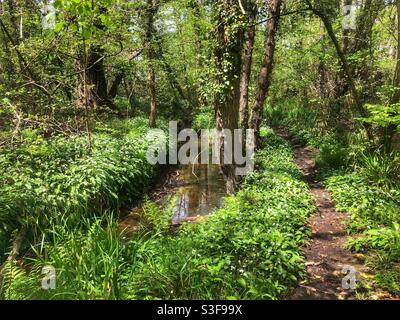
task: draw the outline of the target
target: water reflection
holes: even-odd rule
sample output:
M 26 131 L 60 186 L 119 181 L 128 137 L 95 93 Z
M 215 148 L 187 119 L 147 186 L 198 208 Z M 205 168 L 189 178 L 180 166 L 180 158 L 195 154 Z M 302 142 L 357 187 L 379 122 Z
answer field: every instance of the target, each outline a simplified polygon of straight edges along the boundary
M 184 185 L 179 188 L 176 193 L 178 196 L 172 219 L 173 224 L 177 224 L 188 219 L 207 215 L 217 208 L 220 208 L 223 204 L 223 199 L 226 195 L 226 185 L 222 174 L 220 172 L 219 165 L 186 165 L 180 168 L 179 172 Z

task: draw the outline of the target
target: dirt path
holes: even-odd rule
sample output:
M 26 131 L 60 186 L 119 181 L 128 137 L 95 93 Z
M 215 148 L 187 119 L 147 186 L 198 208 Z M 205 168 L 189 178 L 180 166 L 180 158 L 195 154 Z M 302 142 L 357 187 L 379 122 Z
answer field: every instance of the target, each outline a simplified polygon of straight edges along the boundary
M 301 146 L 295 143 L 291 137 L 285 134 L 280 135 L 290 142 L 294 148 L 296 163 L 303 173 L 305 181 L 309 184 L 317 209 L 316 213 L 309 219 L 309 224 L 312 231 L 312 238 L 304 248 L 306 260 L 307 274 L 306 280 L 301 283 L 291 294 L 290 299 L 346 299 L 354 297 L 354 293 L 348 290 L 342 289 L 342 280 L 345 275 L 342 272 L 343 267 L 350 266 L 354 268 L 358 271 L 362 268 L 362 261 L 357 256 L 346 249 L 345 246 L 347 238 L 347 234 L 343 222 L 348 218 L 347 214 L 337 212 L 330 194 L 317 179 L 317 170 L 315 166 L 315 160 L 316 152 L 313 148 Z

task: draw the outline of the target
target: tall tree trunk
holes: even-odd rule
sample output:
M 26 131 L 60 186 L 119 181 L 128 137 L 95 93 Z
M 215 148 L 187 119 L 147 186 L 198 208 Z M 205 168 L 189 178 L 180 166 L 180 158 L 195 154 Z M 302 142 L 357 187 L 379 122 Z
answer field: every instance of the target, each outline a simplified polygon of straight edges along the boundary
M 9 40 L 4 30 L 0 26 L 1 34 L 1 38 L 0 42 L 3 48 L 4 48 L 4 52 L 5 54 L 3 58 L 4 60 L 4 70 L 0 69 L 0 70 L 6 74 L 8 79 L 9 83 L 13 82 L 12 76 L 15 74 L 15 70 L 14 65 L 11 58 L 11 51 L 9 47 Z M 0 7 L 0 16 L 4 14 L 4 8 L 5 4 L 1 2 Z
M 197 80 L 200 79 L 203 66 L 204 66 L 203 51 L 202 34 L 201 19 L 202 17 L 201 6 L 204 5 L 204 0 L 192 0 L 190 4 L 193 14 L 194 45 L 196 50 L 195 55 L 196 67 L 196 83 L 193 84 L 190 89 L 193 93 L 191 97 L 192 104 L 190 109 L 197 108 L 201 105 L 206 103 L 205 99 L 200 94 L 200 84 Z M 193 109 L 189 111 L 192 113 Z
M 95 100 L 96 106 L 103 106 L 109 103 L 107 87 L 107 82 L 106 78 L 104 65 L 103 61 L 104 57 L 101 49 L 97 47 L 92 47 L 89 53 L 87 70 L 88 82 L 92 87 L 93 96 Z
M 157 108 L 156 89 L 156 80 L 154 66 L 155 53 L 153 39 L 154 41 L 154 22 L 155 16 L 158 10 L 158 0 L 147 0 L 147 11 L 145 19 L 145 42 L 146 54 L 148 66 L 147 74 L 148 80 L 148 92 L 150 100 L 150 107 L 149 124 L 152 128 L 156 127 Z
M 246 31 L 245 36 L 245 46 L 243 54 L 243 61 L 241 78 L 240 89 L 240 110 L 239 123 L 240 127 L 247 127 L 248 123 L 248 101 L 249 85 L 251 74 L 252 61 L 254 45 L 256 30 L 255 22 L 256 18 L 256 8 L 252 1 L 249 1 L 247 10 L 248 20 L 249 25 Z
M 190 6 L 193 12 L 194 18 L 193 26 L 195 38 L 194 41 L 195 41 L 196 55 L 196 66 L 199 70 L 202 66 L 202 51 L 203 49 L 201 33 L 201 27 L 199 23 L 199 22 L 201 18 L 200 5 L 202 5 L 202 0 L 192 0 L 190 4 Z
M 218 72 L 218 76 L 217 80 L 220 90 L 215 98 L 215 113 L 217 129 L 221 134 L 226 128 L 233 134 L 234 130 L 238 128 L 239 122 L 240 77 L 242 61 L 243 35 L 243 28 L 231 28 L 232 16 L 239 16 L 241 13 L 237 0 L 219 0 L 217 4 L 218 5 L 217 26 L 217 46 L 215 50 L 216 64 Z M 225 150 L 224 145 L 226 141 L 223 133 L 220 138 L 220 166 L 227 182 L 227 193 L 233 193 L 236 189 L 238 181 L 235 172 L 236 167 L 232 156 L 232 164 L 224 158 L 225 154 Z
M 116 75 L 114 80 L 108 92 L 108 95 L 109 99 L 113 99 L 117 96 L 119 87 L 122 82 L 125 75 L 125 71 L 123 70 Z
M 148 92 L 150 99 L 150 107 L 149 124 L 151 128 L 152 128 L 156 127 L 157 107 L 156 93 L 155 76 L 155 72 L 153 67 L 149 65 L 148 70 Z
M 257 86 L 252 106 L 251 115 L 249 123 L 249 128 L 255 130 L 256 140 L 256 145 L 259 146 L 260 140 L 260 128 L 263 116 L 263 109 L 270 85 L 272 73 L 276 42 L 276 35 L 278 30 L 279 24 L 282 1 L 280 0 L 271 0 L 269 3 L 269 10 L 270 16 L 266 24 L 266 30 L 267 34 L 265 42 L 263 61 L 257 82 Z
M 358 54 L 361 58 L 355 61 L 354 66 L 352 66 L 353 76 L 362 81 L 363 89 L 362 87 L 364 100 L 376 97 L 376 86 L 379 86 L 379 78 L 373 78 L 376 74 L 374 66 L 370 62 L 374 60 L 373 50 L 374 52 L 373 37 L 373 28 L 378 17 L 384 8 L 386 4 L 384 0 L 365 0 L 364 5 L 361 7 L 360 12 L 357 17 L 356 31 L 353 43 L 350 49 L 350 54 Z
M 361 8 L 357 18 L 356 29 L 356 34 L 352 45 L 351 52 L 357 52 L 361 50 L 365 50 L 370 48 L 371 46 L 373 28 L 376 20 L 381 12 L 384 8 L 386 4 L 384 0 L 366 0 Z
M 81 68 L 78 79 L 80 84 L 79 97 L 80 103 L 87 107 L 89 106 L 93 108 L 99 107 L 108 106 L 115 110 L 117 109 L 108 96 L 108 92 L 107 81 L 104 64 L 104 50 L 101 46 L 100 43 L 90 44 L 87 47 L 84 41 L 83 50 L 84 51 L 79 53 L 79 60 L 76 65 Z M 94 27 L 100 30 L 104 30 L 104 26 L 100 18 L 97 18 L 94 22 Z M 102 13 L 107 13 L 107 8 L 99 4 L 97 9 Z
M 102 50 L 97 47 L 93 47 L 88 50 L 87 55 L 81 53 L 77 62 L 76 63 L 76 67 L 78 74 L 78 102 L 80 106 L 85 106 L 87 102 L 91 108 L 95 108 L 107 105 L 115 109 L 115 107 L 108 97 L 107 84 L 103 60 Z
M 163 49 L 160 44 L 158 47 L 158 52 L 161 65 L 166 74 L 171 87 L 175 93 L 176 100 L 186 101 L 189 105 L 184 107 L 184 110 L 182 110 L 182 114 L 183 118 L 190 118 L 192 114 L 193 108 L 198 106 L 197 98 L 196 94 L 190 93 L 185 93 L 184 89 L 179 82 L 177 75 L 172 66 L 168 62 L 164 54 Z
M 361 3 L 356 3 L 360 5 L 356 19 L 356 30 L 344 30 L 343 35 L 343 41 L 342 50 L 345 56 L 357 54 L 358 58 L 350 65 L 350 68 L 354 78 L 361 80 L 363 87 L 363 96 L 361 97 L 364 101 L 368 98 L 372 98 L 375 94 L 376 81 L 371 81 L 371 79 L 374 75 L 374 71 L 370 62 L 373 60 L 373 47 L 372 43 L 373 29 L 376 20 L 379 14 L 383 9 L 385 5 L 385 0 L 366 0 Z M 338 87 L 336 97 L 343 97 L 349 88 L 345 74 L 343 74 L 338 76 Z M 353 0 L 345 0 L 345 5 L 355 5 Z

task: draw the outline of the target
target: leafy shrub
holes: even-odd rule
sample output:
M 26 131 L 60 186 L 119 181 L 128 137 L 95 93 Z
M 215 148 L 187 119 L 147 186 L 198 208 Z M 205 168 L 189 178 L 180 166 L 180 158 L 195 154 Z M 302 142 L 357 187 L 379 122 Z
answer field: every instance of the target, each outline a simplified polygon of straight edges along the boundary
M 337 169 L 342 168 L 346 166 L 348 162 L 348 150 L 335 141 L 326 141 L 321 144 L 319 153 L 316 160 L 316 163 L 319 168 L 328 169 Z
M 285 127 L 290 133 L 295 135 L 299 143 L 305 144 L 315 137 L 319 135 L 318 128 L 318 110 L 304 107 L 298 104 L 298 101 L 288 100 L 278 105 L 267 105 L 265 109 L 265 116 L 269 125 Z
M 364 232 L 363 236 L 352 239 L 349 242 L 349 246 L 357 251 L 369 249 L 382 250 L 390 253 L 394 261 L 400 259 L 400 229 L 399 224 L 395 223 L 393 228 L 370 229 Z
M 279 126 L 283 124 L 285 120 L 285 115 L 286 115 L 282 107 L 280 106 L 267 105 L 265 108 L 264 115 L 269 125 L 274 126 Z
M 394 189 L 389 191 L 384 192 L 380 189 L 370 184 L 367 178 L 360 174 L 354 172 L 345 174 L 341 173 L 331 176 L 325 181 L 328 188 L 332 193 L 336 206 L 337 210 L 350 213 L 351 217 L 349 224 L 350 231 L 357 232 L 372 228 L 378 228 L 384 226 L 392 227 L 394 221 L 400 223 L 400 210 L 399 205 L 400 191 Z
M 362 120 L 371 124 L 382 127 L 386 127 L 389 125 L 393 125 L 398 128 L 400 127 L 400 103 L 393 104 L 383 105 L 377 104 L 375 105 L 371 104 L 367 104 L 366 107 L 368 109 L 370 116 L 367 118 L 363 118 Z
M 372 254 L 367 259 L 366 264 L 371 268 L 376 271 L 375 281 L 378 286 L 383 289 L 395 293 L 400 293 L 399 280 L 400 282 L 400 269 L 397 264 L 400 262 L 400 229 L 399 224 L 395 223 L 392 228 L 371 229 L 364 232 L 360 237 L 354 238 L 349 240 L 349 247 L 359 252 L 362 251 L 370 251 Z
M 395 187 L 400 185 L 400 157 L 398 153 L 393 152 L 390 154 L 382 154 L 377 152 L 370 154 L 364 154 L 361 160 L 361 167 L 364 175 L 372 182 L 380 187 L 389 188 Z
M 158 204 L 147 199 L 145 201 L 142 207 L 142 217 L 145 223 L 153 229 L 157 233 L 162 233 L 168 231 L 171 224 L 171 218 L 173 210 L 176 204 L 176 197 L 172 197 L 171 199 L 166 199 L 164 202 L 164 208 L 160 208 Z
M 193 129 L 197 130 L 206 129 L 211 129 L 215 128 L 215 122 L 213 110 L 210 108 L 202 108 L 194 117 L 192 125 Z

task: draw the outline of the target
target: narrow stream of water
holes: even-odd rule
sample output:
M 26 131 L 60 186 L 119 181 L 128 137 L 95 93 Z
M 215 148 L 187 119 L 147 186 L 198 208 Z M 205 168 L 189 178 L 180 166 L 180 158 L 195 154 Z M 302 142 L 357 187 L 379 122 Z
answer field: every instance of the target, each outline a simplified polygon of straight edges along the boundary
M 172 223 L 177 224 L 188 219 L 208 215 L 217 208 L 221 207 L 223 203 L 223 199 L 226 195 L 226 185 L 223 176 L 220 172 L 218 165 L 208 164 L 210 165 L 184 165 L 179 169 L 180 177 L 184 184 L 180 186 L 176 192 L 177 200 L 172 217 Z
M 215 210 L 223 206 L 223 198 L 227 196 L 226 187 L 226 183 L 218 165 L 211 164 L 207 165 L 198 164 L 194 165 L 180 165 L 174 174 L 175 178 L 173 182 L 168 184 L 168 191 L 164 193 L 156 202 L 165 209 L 171 196 L 176 199 L 175 207 L 171 211 L 171 225 L 178 225 L 186 221 L 195 221 L 200 217 L 209 215 Z M 140 222 L 142 210 L 139 206 L 132 209 L 128 215 L 120 223 L 121 229 L 133 231 L 137 228 Z

